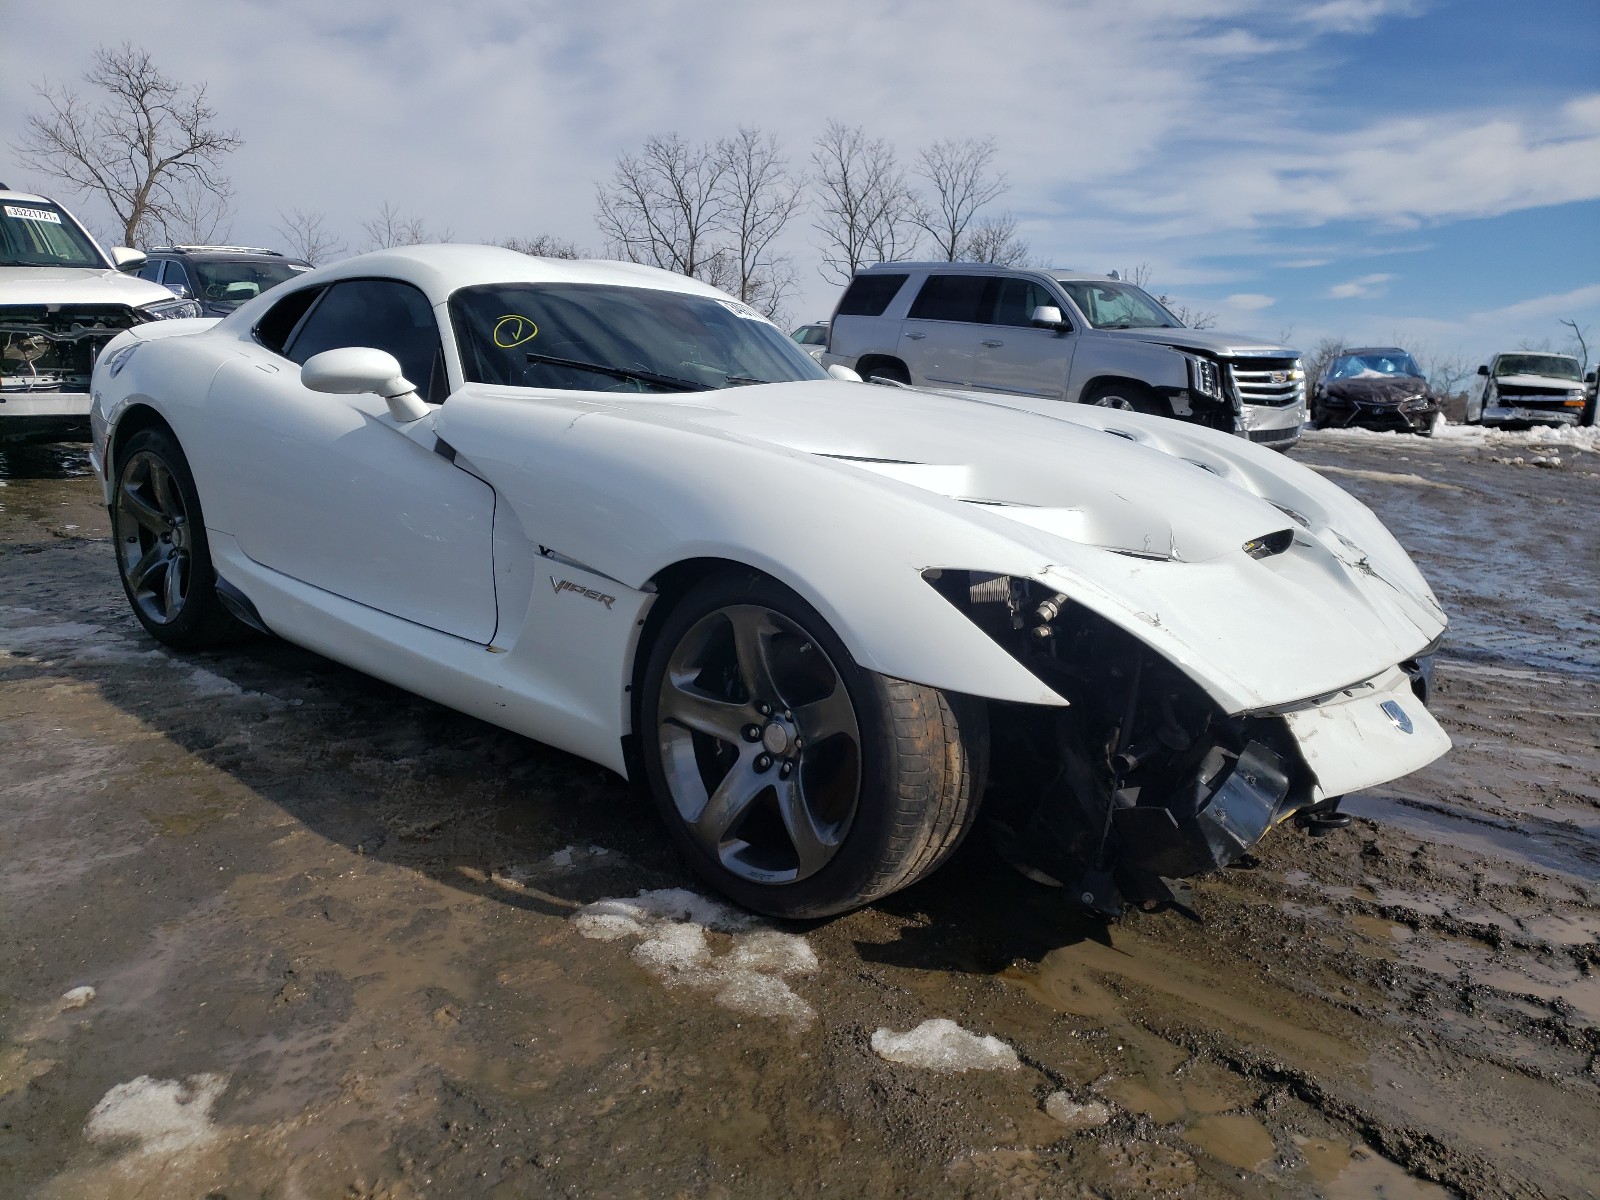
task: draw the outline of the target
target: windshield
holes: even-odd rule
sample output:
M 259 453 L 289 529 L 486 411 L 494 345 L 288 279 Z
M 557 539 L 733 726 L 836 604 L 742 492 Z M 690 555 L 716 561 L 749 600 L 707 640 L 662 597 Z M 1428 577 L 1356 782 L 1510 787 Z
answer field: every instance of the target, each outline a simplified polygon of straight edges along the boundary
M 776 327 L 739 302 L 665 290 L 572 283 L 506 283 L 461 289 L 451 297 L 449 307 L 467 382 L 588 391 L 669 392 L 718 388 L 745 383 L 782 382 L 828 378 L 823 369 Z
M 8 201 L 0 205 L 0 266 L 102 268 L 108 266 L 92 242 L 70 217 L 55 206 L 36 202 Z
M 1529 375 L 1580 381 L 1580 368 L 1576 359 L 1558 355 L 1527 353 L 1501 355 L 1496 361 L 1494 371 L 1495 376 Z
M 1183 325 L 1158 302 L 1134 285 L 1111 281 L 1090 281 L 1058 280 L 1091 325 L 1096 328 L 1113 329 L 1152 328 L 1179 328 Z
M 278 284 L 304 273 L 309 268 L 278 261 L 192 261 L 188 264 L 197 277 L 202 294 L 199 298 L 210 304 L 235 307 Z
M 1328 370 L 1328 379 L 1348 379 L 1405 376 L 1422 378 L 1424 374 L 1408 353 L 1397 352 L 1339 356 Z

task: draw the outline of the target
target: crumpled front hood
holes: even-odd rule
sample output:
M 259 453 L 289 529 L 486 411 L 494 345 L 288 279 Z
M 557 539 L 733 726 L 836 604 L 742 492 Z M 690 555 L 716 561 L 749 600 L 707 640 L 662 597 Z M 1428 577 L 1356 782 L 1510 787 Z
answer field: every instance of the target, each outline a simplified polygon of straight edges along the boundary
M 1494 377 L 1495 388 L 1503 391 L 1508 390 L 1543 389 L 1564 391 L 1582 389 L 1584 385 L 1577 380 L 1561 377 L 1530 374 L 1517 374 Z
M 1298 358 L 1296 350 L 1250 337 L 1207 330 L 1203 331 L 1184 328 L 1146 328 L 1148 329 L 1106 330 L 1097 331 L 1117 337 L 1197 350 L 1224 357 L 1230 356 Z
M 1073 598 L 1129 631 L 1185 670 L 1229 712 L 1257 711 L 1336 691 L 1369 678 L 1422 651 L 1446 626 L 1442 611 L 1414 564 L 1369 510 L 1324 478 L 1281 455 L 1227 434 L 1168 419 L 1020 397 L 810 381 L 666 396 L 539 392 L 473 385 L 441 408 L 437 433 L 494 481 L 524 471 L 548 485 L 554 473 L 518 446 L 519 408 L 532 404 L 539 428 L 563 431 L 571 451 L 546 448 L 583 477 L 610 471 L 657 479 L 652 494 L 664 496 L 662 515 L 632 511 L 621 498 L 571 538 L 588 555 L 629 528 L 629 554 L 613 549 L 592 565 L 633 587 L 650 576 L 636 571 L 668 542 L 689 544 L 693 552 L 783 566 L 837 539 L 870 548 L 871 566 L 841 547 L 858 588 L 874 575 L 947 568 L 1029 576 Z M 632 527 L 657 530 L 642 546 Z M 733 544 L 722 540 L 734 526 L 744 530 Z
M 1376 377 L 1357 377 L 1324 382 L 1323 390 L 1327 395 L 1354 401 L 1358 400 L 1369 403 L 1396 404 L 1403 400 L 1428 395 L 1428 387 L 1424 379 L 1408 376 L 1380 376 Z
M 1194 464 L 1087 423 L 1055 420 L 973 396 L 832 382 L 727 389 L 662 409 L 696 425 L 812 454 L 848 468 L 870 472 L 1080 544 L 1187 562 L 1204 562 L 1239 550 L 1244 542 L 1289 527 L 1293 522 L 1262 497 Z
M 2 266 L 0 270 L 0 304 L 120 304 L 137 307 L 174 299 L 174 294 L 159 284 L 114 270 L 92 268 L 16 267 Z

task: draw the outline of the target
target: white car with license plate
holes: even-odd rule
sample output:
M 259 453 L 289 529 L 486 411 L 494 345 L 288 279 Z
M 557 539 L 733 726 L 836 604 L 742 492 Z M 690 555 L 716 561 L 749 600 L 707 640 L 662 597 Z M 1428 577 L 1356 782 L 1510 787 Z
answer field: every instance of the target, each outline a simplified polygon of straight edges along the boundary
M 1228 434 L 1126 412 L 865 384 L 831 376 L 759 314 L 701 282 L 634 264 L 540 259 L 488 247 L 422 246 L 376 252 L 304 274 L 217 321 L 163 322 L 127 330 L 103 354 L 94 374 L 95 445 L 126 595 L 148 632 L 175 647 L 203 646 L 256 627 L 461 710 L 642 780 L 691 866 L 749 908 L 786 917 L 827 915 L 865 903 L 927 875 L 955 849 L 985 807 L 1011 854 L 1097 911 L 1169 894 L 1170 881 L 1226 865 L 1283 820 L 1334 827 L 1338 797 L 1423 767 L 1449 745 L 1424 704 L 1430 660 L 1447 622 L 1420 573 L 1369 510 L 1313 472 Z

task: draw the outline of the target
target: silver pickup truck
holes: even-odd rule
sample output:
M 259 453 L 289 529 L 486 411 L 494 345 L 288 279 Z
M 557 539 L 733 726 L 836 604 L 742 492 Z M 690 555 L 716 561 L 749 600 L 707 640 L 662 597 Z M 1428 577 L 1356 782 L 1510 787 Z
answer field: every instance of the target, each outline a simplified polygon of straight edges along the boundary
M 1133 284 L 1110 277 L 1051 269 L 1023 269 L 964 263 L 881 263 L 856 274 L 831 319 L 822 364 L 853 368 L 865 378 L 1124 408 L 1205 424 L 1284 450 L 1297 442 L 1306 413 L 1304 376 L 1296 350 L 1254 339 L 1185 328 L 1166 308 Z

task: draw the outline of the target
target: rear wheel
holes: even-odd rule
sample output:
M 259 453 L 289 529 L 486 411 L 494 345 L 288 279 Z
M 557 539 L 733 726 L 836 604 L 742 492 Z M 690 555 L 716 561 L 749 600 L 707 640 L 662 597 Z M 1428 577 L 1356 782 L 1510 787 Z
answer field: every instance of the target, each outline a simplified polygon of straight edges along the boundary
M 986 766 L 987 715 L 982 703 L 861 669 L 818 613 L 794 592 L 763 576 L 740 573 L 715 576 L 695 588 L 669 615 L 654 641 L 641 686 L 641 738 L 649 787 L 675 841 L 696 871 L 715 887 L 751 910 L 786 918 L 820 917 L 854 908 L 908 885 L 935 868 L 959 844 L 973 822 Z
M 196 488 L 189 467 L 175 440 L 163 429 L 145 429 L 133 435 L 118 454 L 116 484 L 111 514 L 120 577 L 134 614 L 149 633 L 164 643 L 180 648 L 200 648 L 236 638 L 247 631 L 221 604 Z

